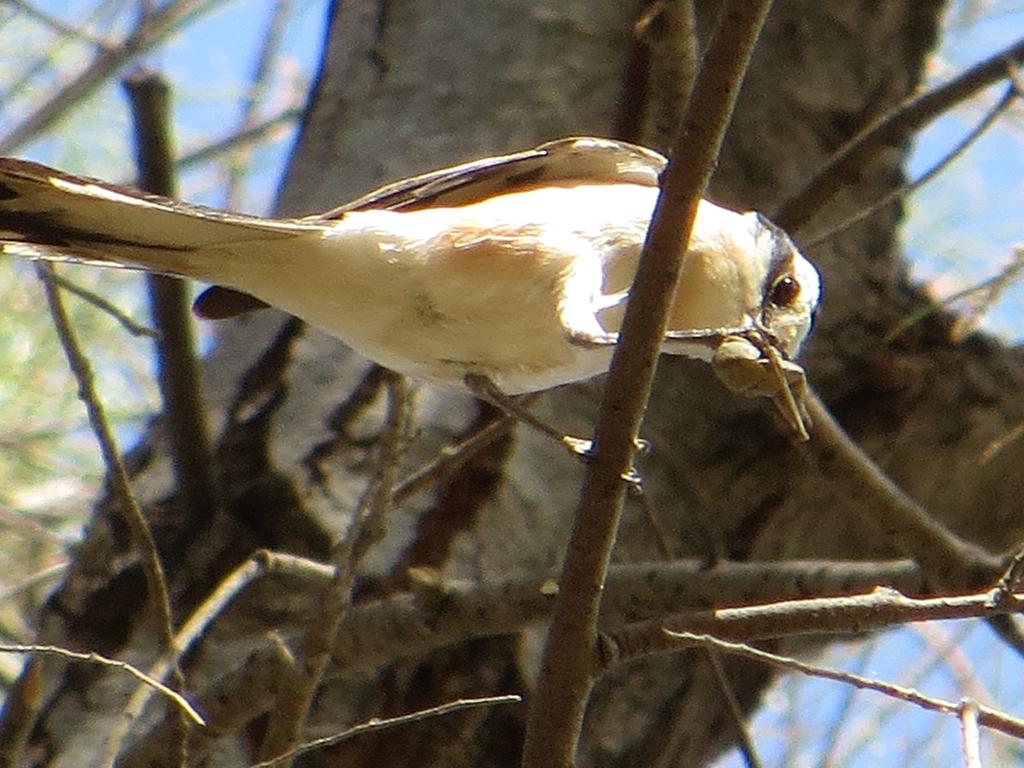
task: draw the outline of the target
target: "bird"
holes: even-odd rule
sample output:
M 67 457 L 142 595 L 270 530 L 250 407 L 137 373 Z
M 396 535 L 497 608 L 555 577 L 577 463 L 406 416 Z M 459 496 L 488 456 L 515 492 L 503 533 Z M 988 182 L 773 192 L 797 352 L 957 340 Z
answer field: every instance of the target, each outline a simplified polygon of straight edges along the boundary
M 17 256 L 130 268 L 193 279 L 210 285 L 193 304 L 197 315 L 214 320 L 273 305 L 336 337 L 367 358 L 397 372 L 449 386 L 464 387 L 505 407 L 512 397 L 595 377 L 609 366 L 667 159 L 653 150 L 613 139 L 570 136 L 519 152 L 480 159 L 392 183 L 325 213 L 297 218 L 263 218 L 184 203 L 18 159 L 0 157 L 0 250 Z M 820 274 L 783 231 L 758 212 L 737 212 L 703 198 L 699 203 L 661 351 L 721 364 L 722 371 L 740 370 L 733 387 L 756 395 L 774 389 L 759 372 L 784 365 L 788 374 L 800 369 L 792 362 L 810 331 L 821 294 Z

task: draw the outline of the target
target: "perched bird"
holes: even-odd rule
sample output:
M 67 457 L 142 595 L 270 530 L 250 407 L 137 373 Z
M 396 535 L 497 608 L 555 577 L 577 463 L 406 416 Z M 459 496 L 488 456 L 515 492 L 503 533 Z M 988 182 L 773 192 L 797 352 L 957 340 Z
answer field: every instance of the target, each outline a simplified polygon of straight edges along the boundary
M 368 358 L 401 373 L 446 384 L 469 385 L 475 392 L 494 397 L 538 391 L 594 376 L 607 369 L 656 198 L 665 158 L 649 149 L 603 138 L 567 138 L 509 155 L 491 157 L 396 182 L 331 211 L 306 218 L 275 219 L 235 214 L 178 202 L 21 160 L 0 158 L 0 246 L 6 252 L 32 257 L 120 266 L 186 277 L 213 284 L 194 305 L 200 317 L 223 317 L 267 305 L 278 307 L 337 337 Z M 662 350 L 712 361 L 721 350 L 731 349 L 741 369 L 762 370 L 771 355 L 792 361 L 809 331 L 820 294 L 819 274 L 781 230 L 756 213 L 736 213 L 705 200 L 700 202 Z M 737 386 L 755 391 L 764 384 L 754 375 L 755 384 Z

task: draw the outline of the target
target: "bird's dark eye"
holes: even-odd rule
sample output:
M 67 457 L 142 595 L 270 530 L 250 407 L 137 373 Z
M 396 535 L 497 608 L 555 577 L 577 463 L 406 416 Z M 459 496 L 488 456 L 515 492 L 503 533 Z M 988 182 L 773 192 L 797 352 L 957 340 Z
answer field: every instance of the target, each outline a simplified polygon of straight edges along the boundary
M 791 304 L 795 300 L 799 293 L 799 284 L 792 276 L 784 276 L 776 280 L 771 287 L 768 295 L 768 299 L 771 304 L 777 307 L 785 307 Z

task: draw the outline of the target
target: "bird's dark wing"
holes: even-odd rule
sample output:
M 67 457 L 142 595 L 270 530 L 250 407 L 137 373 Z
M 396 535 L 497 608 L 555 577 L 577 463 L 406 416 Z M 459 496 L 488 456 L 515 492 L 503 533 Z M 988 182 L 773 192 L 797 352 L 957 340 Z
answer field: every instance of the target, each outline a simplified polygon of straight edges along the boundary
M 468 205 L 494 196 L 540 185 L 568 185 L 578 183 L 631 183 L 656 187 L 666 159 L 654 151 L 616 140 L 590 137 L 574 137 L 552 141 L 522 152 L 487 158 L 424 174 L 387 185 L 344 205 L 305 220 L 329 220 L 341 218 L 348 212 L 373 209 L 412 210 L 433 207 Z

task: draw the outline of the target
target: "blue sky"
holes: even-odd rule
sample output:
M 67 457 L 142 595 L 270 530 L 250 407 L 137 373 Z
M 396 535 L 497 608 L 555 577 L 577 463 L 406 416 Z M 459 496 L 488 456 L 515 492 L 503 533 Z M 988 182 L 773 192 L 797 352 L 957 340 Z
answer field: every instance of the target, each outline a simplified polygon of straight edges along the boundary
M 1024 243 L 1024 107 L 1019 105 L 977 142 L 967 155 L 912 197 L 903 238 L 915 278 L 933 281 L 936 295 L 942 296 L 992 275 L 1010 259 L 1012 245 Z M 950 12 L 952 23 L 932 67 L 931 81 L 938 82 L 1009 45 L 1024 34 L 1024 2 L 1007 0 L 984 3 L 953 2 Z M 919 175 L 956 144 L 1006 88 L 1002 84 L 937 121 L 917 139 L 907 170 L 913 178 Z M 1024 341 L 1024 281 L 1011 286 L 986 320 L 985 327 L 1014 342 Z M 978 21 L 965 17 L 972 6 L 985 13 Z

